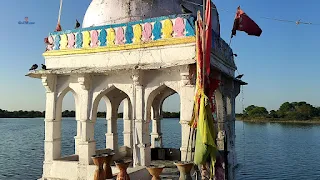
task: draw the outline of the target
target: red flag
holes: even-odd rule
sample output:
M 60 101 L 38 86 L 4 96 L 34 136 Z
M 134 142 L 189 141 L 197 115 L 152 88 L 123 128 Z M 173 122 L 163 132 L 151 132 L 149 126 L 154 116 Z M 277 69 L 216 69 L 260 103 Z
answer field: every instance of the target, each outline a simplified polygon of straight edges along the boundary
M 206 27 L 205 32 L 206 36 L 205 34 L 205 55 L 206 71 L 208 77 L 210 74 L 210 58 L 211 54 L 212 40 L 212 31 L 211 14 L 211 0 L 207 0 L 205 16 L 205 23 Z
M 262 31 L 258 25 L 242 10 L 240 9 L 240 5 L 237 10 L 235 18 L 233 27 L 232 32 L 231 39 L 235 34 L 236 36 L 236 30 L 240 31 L 244 31 L 245 32 L 249 35 L 260 36 L 262 32 Z

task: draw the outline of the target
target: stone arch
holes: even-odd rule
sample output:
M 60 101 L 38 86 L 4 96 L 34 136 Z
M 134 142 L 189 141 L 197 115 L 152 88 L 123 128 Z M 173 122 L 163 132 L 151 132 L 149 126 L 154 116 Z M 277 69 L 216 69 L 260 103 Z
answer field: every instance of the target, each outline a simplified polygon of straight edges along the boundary
M 106 118 L 107 122 L 106 143 L 106 148 L 114 150 L 117 159 L 120 154 L 118 154 L 119 150 L 118 148 L 121 148 L 118 143 L 119 136 L 118 135 L 118 125 L 117 121 L 118 117 L 118 110 L 122 101 L 124 101 L 124 105 L 129 106 L 125 108 L 129 111 L 123 112 L 125 117 L 126 115 L 128 121 L 130 125 L 123 123 L 123 128 L 128 130 L 122 134 L 129 133 L 129 141 L 125 143 L 125 137 L 124 140 L 124 145 L 131 147 L 130 144 L 132 144 L 130 135 L 131 131 L 131 126 L 132 114 L 132 106 L 130 97 L 123 89 L 129 90 L 119 85 L 111 85 L 106 88 L 96 92 L 93 96 L 92 111 L 91 109 L 90 119 L 94 122 L 96 122 L 98 109 L 101 99 L 106 105 Z
M 162 143 L 162 139 L 161 120 L 163 117 L 162 107 L 165 100 L 166 99 L 170 96 L 177 93 L 180 96 L 179 92 L 178 92 L 165 84 L 162 85 L 152 90 L 147 99 L 146 108 L 146 121 L 151 120 L 152 124 L 152 130 L 150 134 L 151 138 L 151 148 L 159 147 L 163 147 Z
M 77 94 L 71 87 L 68 86 L 66 87 L 57 95 L 56 108 L 56 120 L 60 121 L 62 118 L 62 103 L 65 96 L 68 92 L 71 92 L 74 98 L 75 102 L 75 106 L 76 118 L 75 116 L 76 120 L 79 116 L 78 105 L 78 100 L 79 102 Z
M 110 106 L 111 108 L 111 105 L 110 98 L 106 96 L 109 92 L 117 90 L 121 93 L 124 93 L 124 97 L 119 103 L 118 108 L 123 99 L 128 98 L 130 102 L 130 106 L 131 104 L 131 96 L 122 88 L 120 88 L 120 86 L 114 84 L 106 88 L 101 90 L 97 93 L 93 95 L 93 100 L 90 117 L 91 120 L 95 120 L 96 118 L 97 113 L 98 109 L 98 106 L 102 98 L 105 102 L 107 107 Z
M 165 99 L 170 96 L 176 93 L 180 96 L 179 91 L 179 89 L 174 86 L 170 84 L 163 84 L 157 87 L 152 90 L 151 91 L 147 98 L 146 109 L 146 120 L 150 120 L 151 119 L 151 115 L 155 113 L 157 112 L 154 107 L 158 107 L 162 111 L 162 105 Z M 159 115 L 162 113 L 158 111 Z M 151 113 L 151 109 L 153 109 L 152 112 L 152 114 Z

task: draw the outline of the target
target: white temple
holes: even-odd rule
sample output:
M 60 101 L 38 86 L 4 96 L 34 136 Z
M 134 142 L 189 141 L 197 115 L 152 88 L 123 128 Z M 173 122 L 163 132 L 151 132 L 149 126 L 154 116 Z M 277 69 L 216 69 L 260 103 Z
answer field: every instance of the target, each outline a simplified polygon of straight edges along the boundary
M 85 179 L 92 180 L 95 168 L 90 157 L 98 152 L 110 149 L 116 153 L 115 159 L 129 157 L 133 159 L 133 167 L 127 169 L 132 180 L 150 179 L 150 176 L 140 176 L 146 172 L 145 167 L 151 164 L 151 148 L 155 147 L 156 142 L 161 144 L 161 133 L 162 105 L 167 96 L 177 93 L 180 97 L 181 153 L 181 160 L 184 160 L 188 149 L 187 144 L 189 133 L 188 123 L 191 118 L 194 101 L 196 72 L 195 63 L 196 54 L 194 20 L 197 10 L 203 8 L 188 2 L 182 2 L 186 7 L 195 13 L 187 15 L 181 13 L 180 0 L 93 0 L 88 8 L 83 21 L 82 28 L 50 33 L 48 38 L 50 43 L 47 47 L 47 51 L 43 54 L 47 70 L 30 71 L 27 76 L 41 79 L 46 91 L 45 144 L 42 179 L 65 179 L 72 180 Z M 217 123 L 219 132 L 217 143 L 220 150 L 225 150 L 224 137 L 227 137 L 228 164 L 229 180 L 234 179 L 235 154 L 235 97 L 239 94 L 240 86 L 246 84 L 234 78 L 235 66 L 232 49 L 220 37 L 220 27 L 218 13 L 213 8 L 212 13 L 213 33 L 213 44 L 211 56 L 212 76 L 221 80 L 222 84 L 215 93 L 216 97 L 218 119 Z M 75 99 L 77 130 L 74 155 L 61 158 L 61 140 L 62 102 L 65 95 L 71 91 Z M 97 115 L 97 108 L 100 101 L 106 102 L 107 113 L 106 149 L 100 150 L 96 149 L 96 142 L 94 138 L 94 127 Z M 124 100 L 123 118 L 124 122 L 124 132 L 117 132 L 117 117 L 119 105 Z M 124 141 L 124 146 L 118 147 L 118 133 L 123 133 Z M 188 0 L 199 4 L 203 4 L 201 0 Z M 153 124 L 149 135 L 149 123 Z M 117 169 L 113 167 L 113 172 L 117 173 Z

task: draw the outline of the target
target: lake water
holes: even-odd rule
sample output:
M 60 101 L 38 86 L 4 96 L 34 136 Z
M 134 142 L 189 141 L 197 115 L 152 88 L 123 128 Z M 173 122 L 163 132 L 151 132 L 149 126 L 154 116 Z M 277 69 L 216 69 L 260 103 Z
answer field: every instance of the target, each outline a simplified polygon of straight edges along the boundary
M 237 160 L 239 164 L 237 170 L 237 179 L 242 180 L 262 180 L 266 179 L 273 180 L 299 180 L 303 179 L 314 180 L 320 179 L 320 158 L 319 154 L 320 146 L 320 125 L 277 124 L 263 123 L 259 124 L 236 122 L 236 140 Z M 43 151 L 44 129 L 44 123 L 43 119 L 0 119 L 0 180 L 32 180 L 41 177 L 42 171 Z M 178 119 L 164 119 L 162 124 L 164 147 L 180 148 L 180 125 Z M 74 119 L 63 119 L 62 142 L 62 155 L 68 155 L 73 154 L 74 148 L 74 137 L 76 134 L 76 123 Z M 95 138 L 97 142 L 97 148 L 103 148 L 105 145 L 105 134 L 106 128 L 104 119 L 99 119 L 96 124 L 95 133 Z M 123 144 L 122 134 L 123 128 L 122 120 L 118 121 L 119 144 Z

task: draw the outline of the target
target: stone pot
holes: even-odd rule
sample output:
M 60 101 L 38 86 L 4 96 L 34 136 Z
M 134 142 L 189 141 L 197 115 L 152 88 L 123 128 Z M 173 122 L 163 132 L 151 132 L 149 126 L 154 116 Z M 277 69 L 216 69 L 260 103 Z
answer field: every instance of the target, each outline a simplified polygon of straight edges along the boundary
M 152 174 L 152 179 L 150 180 L 161 180 L 160 175 L 162 172 L 164 168 L 164 166 L 150 166 L 146 168 L 150 174 L 151 176 Z
M 117 176 L 116 180 L 130 180 L 130 178 L 127 172 L 127 169 L 131 162 L 132 161 L 128 161 L 118 160 L 119 161 L 115 161 L 115 164 L 120 171 Z
M 112 179 L 113 177 L 113 175 L 111 167 L 111 163 L 112 157 L 116 154 L 112 153 L 106 153 L 101 155 L 105 157 L 105 162 L 103 167 L 105 172 L 106 179 Z
M 191 174 L 190 173 L 194 165 L 193 162 L 175 162 L 174 164 L 176 165 L 180 173 L 180 175 L 179 180 L 192 180 Z
M 93 157 L 92 155 L 93 162 L 96 166 L 96 168 L 94 176 L 94 180 L 103 180 L 107 179 L 105 177 L 105 172 L 103 168 L 103 164 L 105 163 L 105 157 L 100 155 L 94 155 Z

